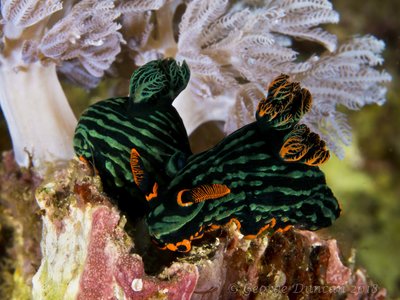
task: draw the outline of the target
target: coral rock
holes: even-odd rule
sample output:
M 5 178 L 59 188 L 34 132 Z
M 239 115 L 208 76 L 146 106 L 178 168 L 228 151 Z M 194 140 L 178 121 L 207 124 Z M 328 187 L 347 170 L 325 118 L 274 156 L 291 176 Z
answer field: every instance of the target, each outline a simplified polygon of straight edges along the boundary
M 0 299 L 29 299 L 31 280 L 40 262 L 40 249 L 39 245 L 41 236 L 41 226 L 39 209 L 34 198 L 34 192 L 41 180 L 31 168 L 19 168 L 14 159 L 14 155 L 11 151 L 2 153 L 2 157 L 0 165 Z
M 119 212 L 99 190 L 99 182 L 96 177 L 90 177 L 88 169 L 82 171 L 82 165 L 74 161 L 69 168 L 56 173 L 53 178 L 38 189 L 36 196 L 39 205 L 45 212 L 43 219 L 43 237 L 41 245 L 43 256 L 39 270 L 33 279 L 33 295 L 35 299 L 143 299 L 151 297 L 164 297 L 170 299 L 190 299 L 198 278 L 198 272 L 195 266 L 183 263 L 175 263 L 157 277 L 146 275 L 141 257 L 130 252 L 133 245 L 123 228 L 126 219 L 121 217 Z
M 168 262 L 158 262 L 172 253 L 157 251 L 152 244 L 145 248 L 146 238 L 143 234 L 134 235 L 135 245 L 125 229 L 126 219 L 101 190 L 100 179 L 84 164 L 74 159 L 69 167 L 53 173 L 36 191 L 36 199 L 43 212 L 42 259 L 40 267 L 33 279 L 33 299 L 203 299 L 385 299 L 387 291 L 372 283 L 364 271 L 343 263 L 336 240 L 321 238 L 317 233 L 292 229 L 284 233 L 278 232 L 247 241 L 238 232 L 234 223 L 220 232 L 209 233 L 205 238 L 194 243 L 191 251 L 185 255 L 173 253 Z M 149 275 L 149 265 L 156 262 L 161 265 Z M 141 252 L 137 249 L 148 249 Z

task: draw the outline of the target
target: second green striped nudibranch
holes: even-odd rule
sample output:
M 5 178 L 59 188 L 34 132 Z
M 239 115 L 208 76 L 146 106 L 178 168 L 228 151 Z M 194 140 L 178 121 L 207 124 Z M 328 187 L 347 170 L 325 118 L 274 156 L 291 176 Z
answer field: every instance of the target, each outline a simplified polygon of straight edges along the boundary
M 326 183 L 324 173 L 317 167 L 329 158 L 329 152 L 317 134 L 313 133 L 304 125 L 298 125 L 299 120 L 311 108 L 311 96 L 308 90 L 301 88 L 298 83 L 288 81 L 288 76 L 282 74 L 270 85 L 267 98 L 260 101 L 256 114 L 257 121 L 243 127 L 225 138 L 213 148 L 202 153 L 190 156 L 185 165 L 176 175 L 168 186 L 160 186 L 157 196 L 150 201 L 151 210 L 147 218 L 150 235 L 159 246 L 169 250 L 185 252 L 191 250 L 191 241 L 202 237 L 204 232 L 216 229 L 230 222 L 235 222 L 242 234 L 247 238 L 253 238 L 265 230 L 286 230 L 292 226 L 305 229 L 316 230 L 330 225 L 340 215 L 340 208 L 336 199 Z

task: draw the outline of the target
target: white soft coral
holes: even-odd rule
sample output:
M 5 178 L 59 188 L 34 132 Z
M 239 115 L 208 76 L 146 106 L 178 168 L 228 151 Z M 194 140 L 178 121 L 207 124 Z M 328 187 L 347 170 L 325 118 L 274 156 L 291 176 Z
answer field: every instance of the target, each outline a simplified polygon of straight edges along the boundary
M 129 1 L 123 4 L 116 3 L 112 0 L 97 1 L 91 0 L 74 1 L 12 0 L 1 0 L 1 14 L 0 85 L 0 104 L 8 124 L 16 160 L 19 165 L 28 166 L 30 154 L 32 154 L 34 166 L 44 166 L 44 162 L 69 159 L 73 157 L 72 140 L 76 123 L 74 116 L 59 82 L 56 71 L 61 72 L 73 81 L 88 87 L 94 87 L 115 60 L 124 41 L 119 30 L 121 25 L 116 22 L 122 12 L 134 10 L 142 11 L 148 9 L 154 9 L 161 4 L 137 0 Z
M 321 24 L 338 22 L 338 15 L 327 0 L 252 0 L 241 1 L 187 0 L 73 1 L 62 1 L 23 0 L 2 0 L 0 72 L 0 102 L 9 126 L 17 161 L 21 165 L 28 165 L 27 151 L 33 154 L 34 164 L 39 166 L 42 162 L 73 157 L 71 142 L 76 120 L 58 81 L 56 70 L 75 82 L 89 88 L 96 86 L 106 71 L 109 72 L 120 51 L 128 52 L 135 63 L 129 66 L 129 72 L 150 60 L 165 57 L 174 57 L 178 60 L 186 60 L 191 69 L 192 76 L 189 86 L 175 102 L 189 133 L 203 123 L 212 120 L 224 121 L 227 133 L 253 120 L 255 105 L 265 93 L 268 84 L 278 74 L 285 72 L 311 90 L 314 100 L 313 108 L 304 121 L 323 137 L 333 151 L 342 157 L 342 145 L 350 142 L 350 130 L 345 121 L 345 115 L 337 111 L 337 105 L 341 104 L 351 109 L 359 108 L 366 104 L 384 102 L 386 90 L 384 83 L 390 80 L 389 74 L 374 68 L 382 63 L 381 53 L 385 44 L 370 36 L 356 38 L 336 49 L 336 36 L 322 29 Z M 307 40 L 327 50 L 319 55 L 299 55 L 293 44 L 293 40 Z M 126 58 L 121 54 L 119 63 Z
M 333 52 L 326 51 L 320 56 L 315 55 L 301 63 L 290 63 L 279 71 L 289 74 L 295 80 L 301 81 L 302 85 L 310 90 L 313 97 L 313 105 L 311 111 L 305 115 L 303 122 L 310 126 L 312 130 L 320 134 L 327 143 L 330 149 L 340 157 L 344 155 L 342 146 L 351 143 L 351 131 L 346 121 L 346 115 L 336 109 L 341 105 L 354 110 L 373 103 L 381 104 L 385 103 L 386 88 L 383 83 L 390 81 L 392 77 L 386 72 L 375 69 L 383 62 L 381 54 L 384 48 L 384 43 L 371 36 L 353 38 Z M 266 87 L 261 81 L 259 85 L 249 84 L 241 87 L 226 124 L 226 129 L 230 131 L 253 120 L 255 106 Z
M 341 104 L 351 109 L 359 108 L 369 103 L 383 103 L 386 91 L 384 83 L 390 80 L 390 74 L 375 69 L 382 61 L 380 54 L 385 46 L 382 42 L 370 36 L 355 38 L 337 48 L 336 36 L 322 29 L 319 25 L 338 22 L 339 16 L 333 9 L 331 3 L 325 0 L 243 1 L 233 3 L 229 1 L 196 0 L 187 2 L 177 1 L 168 1 L 155 15 L 157 21 L 147 27 L 147 32 L 154 31 L 156 35 L 146 34 L 146 39 L 141 39 L 139 43 L 128 43 L 136 51 L 135 62 L 140 64 L 154 58 L 173 55 L 179 60 L 185 60 L 191 68 L 192 77 L 188 89 L 183 92 L 175 103 L 190 133 L 200 125 L 211 120 L 225 121 L 225 131 L 230 132 L 247 123 L 252 122 L 256 104 L 264 94 L 270 81 L 279 73 L 286 73 L 310 89 L 314 99 L 313 108 L 304 121 L 325 139 L 330 147 L 339 157 L 343 156 L 342 145 L 350 143 L 350 130 L 345 121 L 345 115 L 337 111 L 337 105 Z M 321 56 L 302 57 L 291 47 L 294 39 L 311 41 L 322 45 L 326 50 Z M 173 21 L 182 6 L 186 6 L 180 20 L 178 34 L 174 33 Z

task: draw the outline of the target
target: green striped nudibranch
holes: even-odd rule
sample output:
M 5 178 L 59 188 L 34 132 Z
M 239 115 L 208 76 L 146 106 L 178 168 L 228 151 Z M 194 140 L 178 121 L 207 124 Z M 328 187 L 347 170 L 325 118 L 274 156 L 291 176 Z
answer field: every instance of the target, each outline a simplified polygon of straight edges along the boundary
M 141 189 L 147 193 L 152 189 L 154 182 L 165 186 L 174 177 L 175 169 L 185 157 L 191 154 L 187 134 L 180 116 L 172 105 L 173 100 L 187 85 L 190 75 L 189 68 L 184 61 L 181 66 L 172 59 L 151 61 L 135 71 L 130 79 L 130 92 L 128 97 L 114 98 L 98 102 L 88 108 L 82 115 L 75 130 L 74 147 L 76 154 L 94 165 L 102 179 L 105 191 L 118 200 L 120 205 L 132 216 L 141 216 L 147 211 L 147 202 L 137 186 L 141 184 Z M 136 167 L 135 158 L 137 153 L 142 153 L 141 165 L 132 170 L 131 163 Z M 126 201 L 126 199 L 131 197 L 132 201 Z M 146 169 L 145 175 L 141 170 Z M 137 176 L 132 176 L 135 171 Z
M 267 98 L 260 101 L 256 114 L 256 121 L 238 130 L 225 138 L 213 148 L 198 154 L 191 153 L 186 132 L 181 119 L 171 102 L 187 85 L 190 73 L 186 64 L 179 65 L 171 59 L 153 61 L 136 70 L 131 78 L 129 97 L 108 99 L 92 105 L 82 116 L 76 129 L 74 144 L 76 154 L 93 163 L 102 178 L 105 189 L 112 197 L 124 199 L 129 195 L 133 201 L 119 201 L 119 205 L 128 209 L 127 214 L 145 215 L 150 235 L 158 246 L 169 250 L 185 252 L 191 250 L 191 241 L 202 237 L 204 232 L 215 229 L 230 222 L 235 222 L 246 238 L 253 238 L 267 229 L 283 230 L 291 226 L 313 230 L 328 226 L 340 215 L 340 208 L 332 192 L 326 184 L 324 175 L 318 166 L 329 158 L 329 152 L 317 134 L 313 133 L 304 125 L 298 124 L 302 117 L 311 108 L 311 96 L 308 90 L 300 87 L 299 83 L 289 81 L 287 75 L 280 75 L 270 85 Z
M 322 141 L 304 125 L 298 125 L 299 120 L 311 108 L 311 96 L 308 90 L 300 88 L 298 83 L 289 82 L 287 75 L 280 75 L 269 87 L 268 98 L 261 101 L 256 112 L 257 121 L 245 126 L 228 136 L 213 148 L 201 153 L 189 157 L 184 167 L 177 173 L 168 186 L 159 186 L 157 196 L 150 201 L 151 210 L 146 219 L 150 233 L 156 244 L 169 250 L 185 252 L 190 250 L 192 240 L 202 237 L 204 232 L 215 229 L 230 222 L 235 222 L 243 235 L 247 238 L 253 238 L 267 229 L 284 230 L 291 226 L 313 230 L 328 226 L 340 215 L 340 209 L 338 203 L 332 192 L 326 184 L 325 176 L 317 166 L 329 159 L 329 153 Z

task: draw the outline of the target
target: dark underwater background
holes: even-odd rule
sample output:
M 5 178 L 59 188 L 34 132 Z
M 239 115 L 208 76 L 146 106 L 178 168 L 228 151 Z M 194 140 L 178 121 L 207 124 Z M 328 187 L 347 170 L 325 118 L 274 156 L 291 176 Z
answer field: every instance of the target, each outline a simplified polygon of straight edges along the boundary
M 346 149 L 346 156 L 342 161 L 333 156 L 323 168 L 330 186 L 341 203 L 343 211 L 342 215 L 331 228 L 323 231 L 323 235 L 337 239 L 344 258 L 354 257 L 356 265 L 365 268 L 372 279 L 387 290 L 390 298 L 400 298 L 400 260 L 399 256 L 400 246 L 400 86 L 399 82 L 400 68 L 400 1 L 396 0 L 377 1 L 373 0 L 332 0 L 335 11 L 340 12 L 340 24 L 326 26 L 328 30 L 337 35 L 341 42 L 352 36 L 370 34 L 386 42 L 386 49 L 383 54 L 385 61 L 383 66 L 392 76 L 392 81 L 388 86 L 387 101 L 383 106 L 371 105 L 363 108 L 359 111 L 346 111 L 353 134 L 353 144 Z M 63 82 L 68 99 L 76 99 L 70 103 L 77 117 L 88 104 L 114 95 L 115 82 L 108 80 L 95 89 L 89 92 Z M 198 129 L 191 138 L 194 149 L 199 149 L 210 143 L 216 138 L 215 126 L 208 125 Z M 4 119 L 0 112 L 0 151 L 12 149 Z M 308 45 L 299 45 L 304 51 Z

